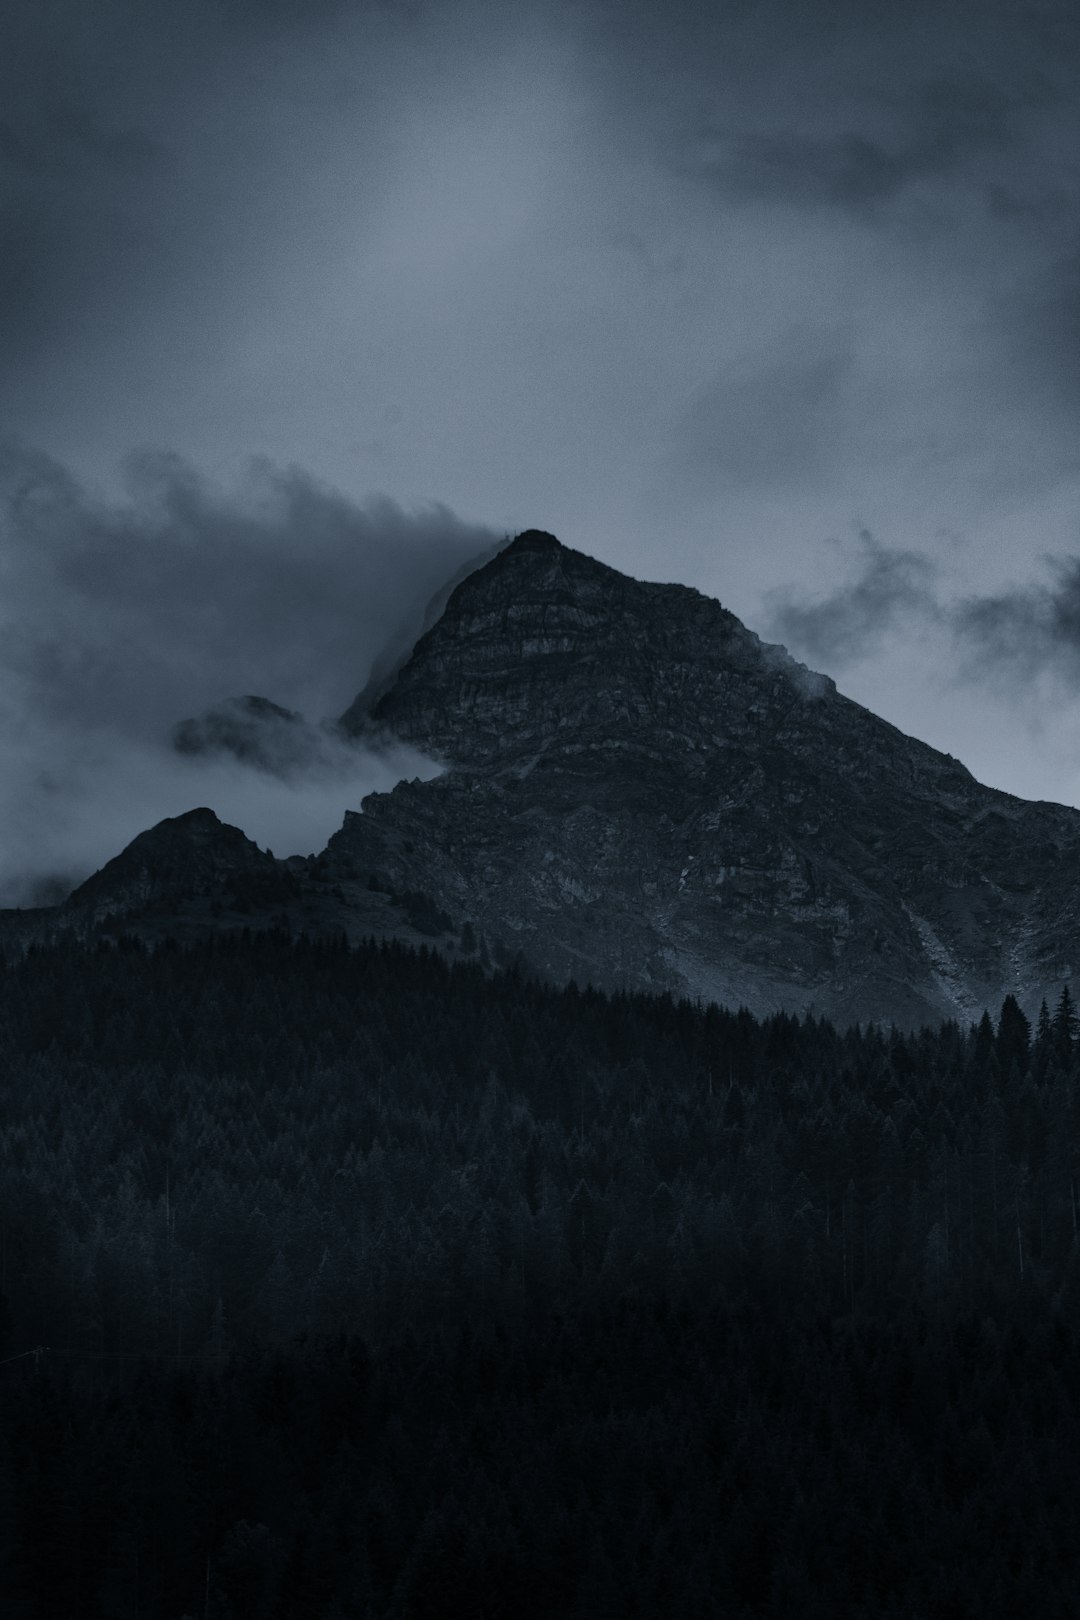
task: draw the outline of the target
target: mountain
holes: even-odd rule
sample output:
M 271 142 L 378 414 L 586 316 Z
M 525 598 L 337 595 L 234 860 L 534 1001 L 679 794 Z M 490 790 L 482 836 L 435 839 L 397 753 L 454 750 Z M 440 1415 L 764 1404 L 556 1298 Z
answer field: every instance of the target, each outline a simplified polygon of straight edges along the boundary
M 528 531 L 458 586 L 393 683 L 367 711 L 349 711 L 344 724 L 401 738 L 449 763 L 445 776 L 369 797 L 330 841 L 327 858 L 332 871 L 377 871 L 392 885 L 428 891 L 444 909 L 551 978 L 660 989 L 763 1011 L 782 1006 L 847 1019 L 919 1020 L 974 1015 L 1012 991 L 1028 1006 L 1070 974 L 1080 955 L 1080 812 L 1028 802 L 980 785 L 959 762 L 910 737 L 837 692 L 834 684 L 758 638 L 718 603 L 687 587 L 637 582 L 537 531 Z
M 0 911 L 0 946 L 19 948 L 60 937 L 134 934 L 149 940 L 170 935 L 188 942 L 222 930 L 276 928 L 295 933 L 393 939 L 414 947 L 437 944 L 449 955 L 458 954 L 452 921 L 428 895 L 382 883 L 343 881 L 329 871 L 325 857 L 292 856 L 282 861 L 262 850 L 238 828 L 221 822 L 212 809 L 201 807 L 148 828 L 58 906 Z
M 297 885 L 286 864 L 263 851 L 238 828 L 221 823 L 212 810 L 204 806 L 166 820 L 137 836 L 127 847 L 77 889 L 57 910 L 57 919 L 64 928 L 87 934 L 115 921 L 138 917 L 146 923 L 158 917 L 168 922 L 199 901 L 221 913 L 225 909 L 240 913 L 255 908 L 277 907 L 296 893 Z
M 183 934 L 243 921 L 434 942 L 453 955 L 481 951 L 555 980 L 661 991 L 767 1012 L 778 1008 L 912 1025 L 944 1016 L 971 1018 L 1012 992 L 1029 1010 L 1070 976 L 1080 957 L 1080 811 L 1021 800 L 979 784 L 959 762 L 904 734 L 750 631 L 718 603 L 685 586 L 638 582 L 531 529 L 458 584 L 404 663 L 367 687 L 339 723 L 354 738 L 403 740 L 446 763 L 444 775 L 368 796 L 318 857 L 278 862 L 203 809 L 151 829 L 54 911 L 8 916 L 8 936 L 30 937 L 61 927 L 91 932 L 110 917 Z

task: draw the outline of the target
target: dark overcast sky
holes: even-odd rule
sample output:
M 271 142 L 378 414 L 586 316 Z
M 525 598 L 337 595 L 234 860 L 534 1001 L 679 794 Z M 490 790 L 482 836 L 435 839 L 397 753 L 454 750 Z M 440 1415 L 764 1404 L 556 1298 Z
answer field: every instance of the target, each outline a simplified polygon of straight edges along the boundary
M 201 668 L 195 700 L 221 676 L 285 702 L 344 706 L 373 656 L 379 628 L 439 571 L 445 529 L 446 573 L 491 535 L 533 524 L 636 574 L 697 584 L 897 723 L 961 757 L 984 779 L 1024 794 L 1080 802 L 1080 426 L 1080 11 L 1069 3 L 703 4 L 625 0 L 320 3 L 258 0 L 14 0 L 0 25 L 0 428 L 7 441 L 6 618 L 21 640 L 2 714 L 29 759 L 39 714 L 63 706 L 75 689 L 49 648 L 96 668 L 119 615 L 150 701 L 124 734 L 159 721 L 177 700 L 177 672 Z M 340 604 L 358 572 L 346 536 L 360 525 L 373 576 L 349 661 Z M 308 636 L 338 661 L 322 686 L 299 651 Z M 177 605 L 167 647 L 140 592 Z M 313 543 L 310 508 L 280 495 L 288 475 L 327 520 Z M 251 457 L 276 489 L 274 514 L 252 492 Z M 268 625 L 282 625 L 290 656 L 268 657 Z M 265 614 L 240 606 L 239 561 Z M 378 512 L 397 514 L 377 543 Z M 321 579 L 297 591 L 307 562 Z M 215 511 L 227 533 L 215 554 Z

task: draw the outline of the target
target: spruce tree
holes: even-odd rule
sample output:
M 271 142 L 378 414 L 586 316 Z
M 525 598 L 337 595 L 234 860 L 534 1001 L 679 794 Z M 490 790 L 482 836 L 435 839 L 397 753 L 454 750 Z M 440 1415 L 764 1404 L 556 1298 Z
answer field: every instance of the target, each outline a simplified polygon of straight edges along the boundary
M 1064 984 L 1053 1016 L 1052 1032 L 1054 1058 L 1063 1069 L 1069 1067 L 1076 1044 L 1078 1031 L 1078 1022 L 1075 1004 L 1070 992 L 1068 984 Z
M 1053 1056 L 1053 1026 L 1047 1002 L 1044 997 L 1040 1005 L 1032 1051 L 1032 1070 L 1037 1080 L 1042 1081 L 1046 1078 Z
M 1003 1077 L 1008 1079 L 1014 1067 L 1018 1076 L 1023 1076 L 1029 1065 L 1031 1032 L 1029 1021 L 1013 995 L 1009 993 L 1003 1001 L 999 1018 L 995 1044 L 995 1050 Z

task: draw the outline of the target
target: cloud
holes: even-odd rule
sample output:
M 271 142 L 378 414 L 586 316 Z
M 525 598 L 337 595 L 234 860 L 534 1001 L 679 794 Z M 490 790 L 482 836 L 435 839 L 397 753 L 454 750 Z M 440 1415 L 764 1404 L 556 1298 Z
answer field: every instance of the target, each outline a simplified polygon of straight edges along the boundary
M 178 753 L 188 756 L 229 756 L 273 776 L 285 779 L 300 777 L 320 768 L 340 738 L 336 727 L 309 723 L 299 712 L 285 708 L 255 694 L 230 698 L 199 715 L 179 722 L 172 730 L 172 743 Z
M 5 834 L 0 866 L 0 906 L 54 904 L 125 846 L 139 832 L 165 818 L 204 804 L 279 857 L 317 852 L 340 825 L 345 808 L 357 809 L 367 793 L 388 791 L 402 778 L 431 778 L 440 767 L 411 748 L 397 747 L 379 751 L 349 747 L 341 741 L 300 777 L 271 775 L 225 754 L 199 758 L 179 754 L 166 743 L 144 742 L 110 732 L 65 732 L 57 728 L 15 732 L 0 721 L 0 814 Z
M 801 601 L 789 590 L 769 592 L 766 604 L 770 631 L 804 656 L 833 671 L 873 658 L 896 633 L 923 636 L 931 630 L 945 638 L 954 683 L 983 687 L 1023 705 L 1044 697 L 1047 683 L 1070 693 L 1080 692 L 1080 556 L 1043 559 L 1049 577 L 984 594 L 946 595 L 938 566 L 922 552 L 886 546 L 864 529 L 850 577 L 822 598 Z
M 407 27 L 415 8 L 383 0 L 143 0 L 100 0 L 90 9 L 76 0 L 51 0 L 49 4 L 6 7 L 0 29 L 0 147 L 0 356 L 10 363 L 41 365 L 101 322 L 114 327 L 129 320 L 142 304 L 167 300 L 211 270 L 219 276 L 237 249 L 267 173 L 285 170 L 299 142 L 288 124 L 304 125 L 292 103 L 310 91 L 312 57 L 329 68 L 316 94 L 325 108 L 351 56 L 337 38 L 346 24 L 362 29 L 374 18 Z M 294 82 L 285 88 L 295 55 Z
M 768 605 L 773 633 L 815 661 L 837 670 L 875 653 L 884 638 L 904 624 L 936 622 L 942 613 L 935 595 L 936 569 L 923 553 L 885 546 L 865 529 L 860 532 L 860 554 L 855 576 L 818 601 L 802 602 L 786 590 L 769 593 Z
M 89 723 L 106 716 L 129 732 L 148 735 L 229 695 L 253 690 L 316 715 L 343 707 L 362 684 L 387 637 L 418 599 L 427 600 L 454 569 L 490 550 L 500 537 L 436 504 L 410 512 L 383 498 L 360 504 L 292 469 L 255 461 L 237 490 L 220 491 L 173 455 L 147 452 L 129 459 L 126 501 L 96 499 L 51 458 L 10 447 L 0 459 L 0 527 L 6 576 L 4 662 L 50 711 Z
M 139 43 L 151 27 L 149 14 L 141 18 L 106 0 L 98 14 L 99 34 L 95 40 L 73 7 L 9 8 L 0 35 L 0 236 L 5 245 L 0 268 L 0 356 L 13 363 L 37 355 L 52 338 L 74 329 L 94 300 L 119 301 L 141 273 L 156 233 L 151 223 L 154 201 L 166 198 L 172 173 L 168 143 L 161 137 L 153 107 L 143 104 L 144 86 L 139 81 L 146 62 Z M 116 26 L 122 14 L 131 30 Z
M 897 131 L 889 137 L 876 136 L 865 130 L 847 129 L 820 135 L 792 130 L 726 133 L 709 129 L 702 134 L 698 156 L 687 167 L 732 199 L 756 199 L 813 207 L 829 205 L 861 214 L 893 199 L 911 184 L 949 174 L 982 152 L 1006 149 L 1013 141 L 1014 103 L 997 85 L 970 81 L 933 81 L 919 86 L 910 97 Z
M 951 620 L 965 656 L 964 677 L 989 683 L 1008 689 L 1021 685 L 1029 688 L 1048 678 L 1072 692 L 1080 691 L 1080 557 L 1049 560 L 1050 582 L 1027 585 L 991 595 L 969 597 L 952 608 Z
M 421 621 L 425 605 L 447 577 L 490 554 L 499 537 L 437 505 L 408 512 L 386 499 L 357 504 L 298 471 L 258 463 L 232 492 L 215 489 L 174 456 L 145 453 L 130 462 L 126 499 L 117 502 L 94 496 L 51 458 L 9 444 L 0 458 L 0 813 L 5 829 L 0 891 L 9 900 L 54 874 L 80 879 L 147 824 L 205 802 L 284 854 L 299 836 L 316 848 L 367 790 L 435 769 L 415 754 L 376 754 L 308 721 L 262 727 L 254 759 L 213 745 L 212 726 L 199 747 L 178 755 L 170 738 L 176 724 L 210 710 L 238 719 L 228 700 L 250 692 L 313 717 L 339 713 L 363 685 L 384 646 Z

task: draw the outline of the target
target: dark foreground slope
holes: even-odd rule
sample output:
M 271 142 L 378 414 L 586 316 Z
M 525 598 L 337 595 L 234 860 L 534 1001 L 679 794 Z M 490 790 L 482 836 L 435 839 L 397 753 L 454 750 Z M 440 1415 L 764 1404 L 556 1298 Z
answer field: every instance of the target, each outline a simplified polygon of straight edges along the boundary
M 972 1016 L 1010 991 L 1031 1006 L 1080 961 L 1080 812 L 1022 801 L 978 784 L 959 762 L 899 732 L 748 630 L 719 604 L 683 586 L 640 583 L 531 530 L 459 586 L 394 683 L 370 711 L 355 705 L 345 724 L 386 729 L 449 762 L 446 776 L 370 797 L 330 843 L 330 863 L 340 872 L 377 869 L 400 887 L 420 888 L 553 978 L 658 988 L 755 1010 L 812 1009 L 838 1019 Z
M 269 935 L 210 939 L 196 947 L 31 953 L 0 975 L 0 1286 L 0 1583 L 5 1617 L 249 1620 L 572 1620 L 798 1616 L 800 1620 L 1074 1615 L 1080 1520 L 1080 1274 L 1076 1235 L 1079 1068 L 1069 1001 L 1034 1039 L 1013 1005 L 975 1030 L 950 1026 L 912 1038 L 701 1010 L 667 1000 L 558 991 L 390 947 L 356 950 Z

